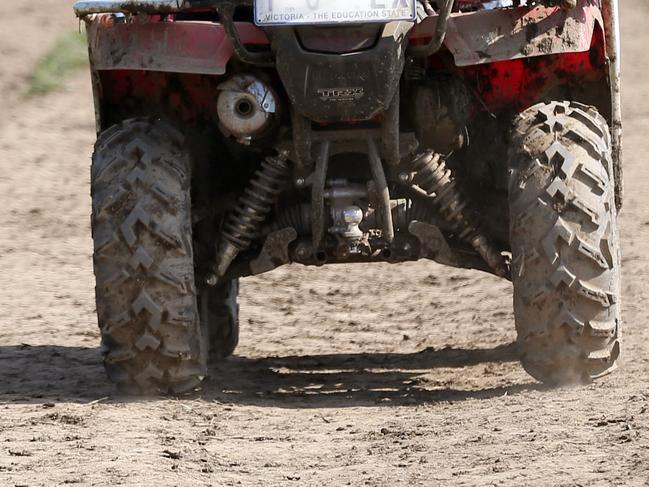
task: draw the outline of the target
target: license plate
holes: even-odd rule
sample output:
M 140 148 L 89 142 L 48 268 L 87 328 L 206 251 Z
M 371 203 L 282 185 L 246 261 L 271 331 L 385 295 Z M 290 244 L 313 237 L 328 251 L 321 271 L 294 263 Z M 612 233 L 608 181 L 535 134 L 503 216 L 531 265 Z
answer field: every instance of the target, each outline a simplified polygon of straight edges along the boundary
M 352 23 L 387 22 L 401 20 L 414 20 L 416 15 L 416 0 L 255 0 L 255 23 L 260 26 L 277 25 L 326 25 Z

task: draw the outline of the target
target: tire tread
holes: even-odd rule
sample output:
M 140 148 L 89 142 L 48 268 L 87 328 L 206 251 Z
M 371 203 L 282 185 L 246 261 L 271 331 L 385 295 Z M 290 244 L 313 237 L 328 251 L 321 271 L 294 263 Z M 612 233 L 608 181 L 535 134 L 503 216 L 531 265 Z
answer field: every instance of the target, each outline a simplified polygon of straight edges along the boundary
M 514 267 L 514 305 L 523 365 L 529 373 L 538 379 L 548 383 L 587 382 L 615 368 L 620 349 L 619 338 L 620 317 L 619 294 L 620 265 L 614 199 L 610 138 L 607 124 L 594 108 L 571 102 L 553 102 L 536 105 L 520 114 L 515 121 L 510 158 L 510 189 L 511 239 Z
M 100 135 L 96 144 L 91 172 L 93 208 L 92 220 L 98 320 L 101 332 L 105 366 L 109 377 L 124 391 L 136 393 L 186 393 L 198 388 L 206 374 L 206 358 L 201 352 L 196 292 L 193 280 L 193 262 L 191 240 L 189 161 L 183 147 L 183 135 L 162 121 L 137 118 L 127 120 L 110 128 Z

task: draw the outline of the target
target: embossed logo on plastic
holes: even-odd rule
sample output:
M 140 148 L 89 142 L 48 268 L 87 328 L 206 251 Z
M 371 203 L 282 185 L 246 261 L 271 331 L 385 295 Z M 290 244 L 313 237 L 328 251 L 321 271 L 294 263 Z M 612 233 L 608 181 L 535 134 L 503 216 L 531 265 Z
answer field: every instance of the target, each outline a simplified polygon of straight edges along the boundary
M 360 87 L 352 87 L 350 88 L 326 88 L 318 89 L 317 92 L 319 97 L 322 101 L 333 102 L 345 102 L 356 101 L 360 99 L 364 96 L 364 88 Z

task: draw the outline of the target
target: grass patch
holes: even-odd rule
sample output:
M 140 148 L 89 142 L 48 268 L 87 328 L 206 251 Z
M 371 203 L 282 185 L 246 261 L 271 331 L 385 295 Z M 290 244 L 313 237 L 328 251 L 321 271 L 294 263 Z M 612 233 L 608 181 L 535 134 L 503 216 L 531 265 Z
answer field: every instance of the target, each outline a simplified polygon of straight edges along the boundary
M 58 37 L 50 49 L 39 61 L 30 80 L 27 95 L 32 96 L 41 96 L 60 88 L 71 74 L 88 65 L 88 59 L 86 39 L 85 35 L 77 32 L 66 32 Z

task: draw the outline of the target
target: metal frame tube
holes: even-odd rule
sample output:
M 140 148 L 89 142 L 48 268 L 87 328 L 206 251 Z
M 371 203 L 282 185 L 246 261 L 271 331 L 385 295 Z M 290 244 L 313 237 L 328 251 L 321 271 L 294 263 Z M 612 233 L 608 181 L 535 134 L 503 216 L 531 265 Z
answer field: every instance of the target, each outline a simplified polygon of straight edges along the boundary
M 368 150 L 368 157 L 372 174 L 379 200 L 382 222 L 383 238 L 388 242 L 394 241 L 394 231 L 391 207 L 390 202 L 390 196 L 385 175 L 377 146 L 373 139 L 367 138 Z
M 181 10 L 184 6 L 185 0 L 82 0 L 76 2 L 73 7 L 76 14 L 79 17 L 92 14 L 101 13 L 134 12 L 168 12 L 170 13 Z
M 622 207 L 623 195 L 622 141 L 622 116 L 621 93 L 621 57 L 620 34 L 619 5 L 617 0 L 604 0 L 604 15 L 606 38 L 607 56 L 609 60 L 609 74 L 611 94 L 611 131 L 613 154 L 614 173 L 616 188 L 616 206 L 618 210 Z
M 325 218 L 324 195 L 330 150 L 330 141 L 323 141 L 320 146 L 320 151 L 316 163 L 311 191 L 311 203 L 312 241 L 314 249 L 318 249 L 324 236 L 325 226 Z
M 418 46 L 410 46 L 408 49 L 408 54 L 420 57 L 427 57 L 436 53 L 442 46 L 445 39 L 448 25 L 448 21 L 451 15 L 452 9 L 454 4 L 454 0 L 446 0 L 446 4 L 443 4 L 439 11 L 435 31 L 433 36 L 427 44 Z

